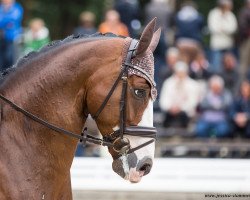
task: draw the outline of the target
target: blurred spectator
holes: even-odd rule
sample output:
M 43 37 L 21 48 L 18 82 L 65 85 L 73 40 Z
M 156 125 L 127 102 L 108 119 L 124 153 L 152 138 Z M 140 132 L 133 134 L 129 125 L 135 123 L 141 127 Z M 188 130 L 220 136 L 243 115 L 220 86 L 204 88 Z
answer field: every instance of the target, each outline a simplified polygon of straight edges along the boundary
M 239 28 L 241 44 L 240 51 L 240 72 L 242 77 L 245 77 L 246 72 L 249 70 L 250 66 L 250 24 L 250 0 L 246 0 L 246 2 L 244 8 L 240 11 L 239 18 Z
M 96 17 L 92 12 L 88 11 L 85 11 L 81 13 L 79 17 L 80 25 L 80 26 L 75 29 L 73 33 L 75 34 L 73 35 L 89 35 L 93 34 L 97 32 L 97 29 L 95 27 Z
M 168 127 L 172 126 L 179 127 L 187 127 L 189 122 L 190 118 L 194 117 L 196 111 L 196 107 L 198 103 L 199 90 L 198 89 L 197 82 L 191 79 L 188 75 L 188 65 L 185 63 L 180 61 L 175 64 L 174 69 L 174 73 L 171 77 L 164 81 L 160 97 L 160 107 L 165 114 L 164 127 Z
M 138 13 L 140 13 L 138 0 L 116 0 L 115 3 L 114 7 L 115 9 L 120 15 L 121 22 L 122 22 L 128 27 L 129 33 L 132 36 L 130 37 L 135 37 L 139 36 L 137 35 L 141 27 L 141 22 L 137 19 L 139 19 Z
M 208 25 L 210 32 L 211 36 L 210 40 L 211 58 L 211 65 L 213 72 L 217 73 L 222 71 L 221 63 L 222 61 L 222 54 L 226 51 L 230 51 L 232 50 L 234 46 L 234 42 L 233 35 L 237 30 L 237 21 L 235 16 L 231 10 L 232 10 L 233 4 L 232 0 L 218 0 L 218 6 L 210 11 L 208 17 Z
M 46 28 L 43 20 L 39 18 L 35 18 L 31 20 L 29 24 L 29 28 L 27 32 L 24 35 L 24 53 L 26 54 L 32 51 L 34 51 L 38 50 L 45 45 L 49 43 L 50 40 L 49 35 L 49 30 Z
M 223 63 L 222 61 L 223 67 L 222 76 L 224 80 L 225 84 L 225 88 L 229 90 L 232 94 L 236 94 L 236 90 L 238 89 L 239 83 L 239 79 L 238 68 L 236 58 L 232 53 L 225 53 L 223 56 Z
M 125 24 L 124 24 L 120 21 L 120 17 L 118 12 L 114 10 L 111 10 L 107 11 L 105 16 L 105 20 L 104 22 L 100 24 L 99 29 L 100 32 L 103 33 L 111 32 L 112 33 L 123 36 L 129 36 L 128 29 Z
M 171 7 L 170 5 L 169 7 L 168 1 L 164 0 L 151 0 L 150 3 L 147 4 L 145 8 L 145 22 L 146 24 L 150 22 L 154 17 L 157 17 L 157 28 L 161 27 L 164 34 L 166 34 L 170 29 L 170 27 L 172 23 L 171 21 L 173 17 L 173 13 L 174 13 Z
M 146 24 L 150 22 L 153 18 L 157 17 L 156 26 L 157 30 L 160 26 L 162 29 L 161 36 L 158 44 L 156 49 L 154 53 L 155 63 L 155 79 L 157 86 L 158 89 L 160 89 L 160 85 L 162 84 L 162 79 L 160 78 L 161 74 L 162 68 L 165 64 L 165 52 L 167 49 L 166 35 L 170 30 L 171 19 L 173 14 L 173 12 L 171 8 L 168 4 L 167 0 L 152 0 L 146 5 L 145 10 L 145 22 Z
M 203 51 L 200 51 L 197 55 L 195 59 L 191 62 L 190 67 L 190 77 L 198 82 L 201 94 L 201 95 L 199 96 L 204 97 L 205 93 L 206 93 L 207 85 L 207 81 L 210 77 L 211 76 L 211 72 L 209 70 L 210 65 Z
M 202 30 L 204 26 L 204 19 L 202 15 L 197 11 L 197 7 L 195 3 L 192 1 L 186 1 L 182 6 L 180 10 L 176 15 L 175 19 L 176 31 L 176 40 L 186 38 L 184 39 L 189 39 L 194 41 L 196 43 L 198 42 L 200 45 L 202 42 Z
M 165 63 L 165 54 L 167 47 L 163 34 L 162 32 L 160 38 L 160 39 L 158 44 L 154 52 L 154 56 L 155 72 L 155 81 L 157 85 L 157 88 L 160 89 L 159 87 L 161 83 L 159 82 L 161 81 L 160 77 L 160 73 L 162 69 L 162 65 L 163 67 Z
M 211 73 L 210 74 L 209 69 L 210 65 L 203 51 L 200 51 L 197 55 L 195 59 L 191 62 L 190 67 L 190 77 L 194 79 L 195 80 L 207 81 L 210 77 Z
M 224 81 L 219 75 L 215 75 L 210 78 L 209 83 L 209 88 L 205 96 L 199 105 L 199 109 L 201 113 L 201 117 L 199 119 L 197 123 L 196 129 L 196 133 L 198 137 L 207 137 L 211 136 L 220 137 L 225 137 L 230 136 L 230 128 L 228 120 L 229 109 L 231 105 L 232 101 L 231 95 L 228 91 L 224 89 Z
M 158 85 L 158 90 L 160 91 L 161 88 L 164 81 L 172 75 L 174 71 L 174 66 L 179 59 L 179 51 L 178 49 L 174 47 L 171 47 L 166 51 L 165 56 L 165 62 L 163 66 L 161 66 L 158 77 L 159 80 Z
M 176 41 L 176 45 L 179 50 L 180 54 L 180 59 L 184 61 L 189 64 L 196 58 L 201 50 L 201 46 L 196 42 L 192 39 L 185 38 L 181 38 Z
M 202 15 L 197 11 L 196 4 L 192 1 L 186 1 L 182 6 L 180 10 L 176 15 L 175 19 L 176 33 L 176 45 L 180 51 L 180 59 L 183 60 L 189 64 L 196 58 L 198 54 L 201 50 L 202 38 L 202 31 L 204 24 L 204 20 Z
M 18 40 L 22 31 L 21 22 L 22 22 L 23 14 L 23 9 L 21 5 L 13 0 L 1 0 L 0 9 L 0 70 L 3 70 L 9 67 L 14 64 L 17 55 L 15 55 L 17 51 L 16 48 L 16 44 Z
M 239 132 L 241 136 L 246 137 L 250 137 L 250 85 L 249 81 L 243 81 L 240 88 L 240 95 L 235 98 L 232 108 L 232 117 L 235 130 L 238 134 Z
M 174 71 L 174 67 L 177 62 L 179 59 L 179 50 L 175 47 L 169 47 L 165 54 L 165 64 L 161 69 L 159 75 L 160 80 L 161 78 L 161 83 L 168 78 L 173 75 Z

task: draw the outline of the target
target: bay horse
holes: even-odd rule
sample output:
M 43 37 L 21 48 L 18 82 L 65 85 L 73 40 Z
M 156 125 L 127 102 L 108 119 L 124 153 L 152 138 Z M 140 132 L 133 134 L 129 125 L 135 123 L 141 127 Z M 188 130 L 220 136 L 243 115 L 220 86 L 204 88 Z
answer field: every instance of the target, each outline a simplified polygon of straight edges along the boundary
M 72 199 L 70 176 L 70 169 L 77 144 L 76 138 L 83 142 L 91 142 L 107 146 L 113 159 L 112 167 L 115 172 L 123 178 L 132 182 L 139 182 L 143 176 L 149 173 L 153 164 L 155 137 L 156 132 L 153 126 L 153 113 L 152 100 L 156 97 L 155 84 L 153 78 L 153 52 L 158 44 L 160 33 L 160 29 L 154 32 L 156 20 L 155 18 L 145 28 L 139 41 L 129 38 L 118 37 L 112 34 L 97 34 L 90 36 L 71 36 L 61 41 L 55 42 L 42 48 L 39 52 L 34 52 L 20 59 L 0 85 L 0 199 Z M 99 139 L 88 135 L 83 127 L 89 113 L 94 119 L 104 139 Z

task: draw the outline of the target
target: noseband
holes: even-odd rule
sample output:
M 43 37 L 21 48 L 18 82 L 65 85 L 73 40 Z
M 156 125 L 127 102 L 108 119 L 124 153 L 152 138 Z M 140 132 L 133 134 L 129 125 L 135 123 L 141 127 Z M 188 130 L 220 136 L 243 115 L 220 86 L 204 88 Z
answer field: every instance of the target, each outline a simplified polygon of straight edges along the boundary
M 149 76 L 143 70 L 131 64 L 132 57 L 133 57 L 136 50 L 137 40 L 132 39 L 125 61 L 122 66 L 122 69 L 118 77 L 112 87 L 107 96 L 94 116 L 92 116 L 94 120 L 97 120 L 99 116 L 121 80 L 122 80 L 122 91 L 120 103 L 120 129 L 115 131 L 108 135 L 103 137 L 103 139 L 97 138 L 87 134 L 87 128 L 84 128 L 81 135 L 72 132 L 59 127 L 44 120 L 22 108 L 1 94 L 0 95 L 0 99 L 9 104 L 13 108 L 17 111 L 20 112 L 34 121 L 43 125 L 50 129 L 77 139 L 81 142 L 85 144 L 87 142 L 109 147 L 113 149 L 117 153 L 120 155 L 129 154 L 150 144 L 154 142 L 156 138 L 156 128 L 154 127 L 130 126 L 126 127 L 126 106 L 127 94 L 126 94 L 128 82 L 128 69 L 132 68 L 141 72 L 146 76 Z M 152 138 L 150 140 L 136 147 L 131 148 L 129 139 L 123 136 L 125 135 L 136 136 L 148 138 Z

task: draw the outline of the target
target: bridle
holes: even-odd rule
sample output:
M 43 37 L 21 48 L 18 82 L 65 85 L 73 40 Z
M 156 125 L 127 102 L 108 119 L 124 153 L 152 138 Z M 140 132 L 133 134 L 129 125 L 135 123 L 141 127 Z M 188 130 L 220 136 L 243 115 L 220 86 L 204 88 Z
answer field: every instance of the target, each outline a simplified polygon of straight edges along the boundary
M 113 143 L 113 150 L 119 154 L 129 154 L 154 142 L 156 137 L 156 128 L 152 127 L 132 126 L 126 127 L 126 117 L 127 95 L 126 90 L 127 92 L 128 78 L 128 72 L 129 68 L 133 68 L 142 72 L 143 71 L 143 74 L 147 76 L 147 75 L 143 70 L 131 64 L 132 57 L 135 55 L 136 48 L 139 41 L 132 39 L 126 56 L 125 61 L 122 66 L 122 69 L 118 77 L 112 87 L 107 96 L 96 113 L 92 117 L 95 121 L 97 119 L 115 90 L 120 80 L 122 80 L 122 90 L 120 102 L 120 124 L 119 129 L 104 137 L 104 141 Z M 141 137 L 152 138 L 152 139 L 136 147 L 131 149 L 129 140 L 123 135 L 137 136 Z
M 1 94 L 0 95 L 0 99 L 9 104 L 13 108 L 17 111 L 20 112 L 29 118 L 41 124 L 50 129 L 77 139 L 81 142 L 85 144 L 87 142 L 109 147 L 113 149 L 119 155 L 129 154 L 150 144 L 154 142 L 156 138 L 156 128 L 154 127 L 130 126 L 126 127 L 126 106 L 127 94 L 126 94 L 128 82 L 128 69 L 131 68 L 135 69 L 141 72 L 145 75 L 148 76 L 143 70 L 131 64 L 131 60 L 135 53 L 137 44 L 137 40 L 132 39 L 129 49 L 126 56 L 125 62 L 123 62 L 121 71 L 118 77 L 114 83 L 108 94 L 98 110 L 92 117 L 95 120 L 97 120 L 119 83 L 122 79 L 122 90 L 120 102 L 120 124 L 119 129 L 113 132 L 108 135 L 103 137 L 103 139 L 97 138 L 88 134 L 87 133 L 87 127 L 83 128 L 81 135 L 72 132 L 59 127 L 44 120 L 22 108 Z M 152 138 L 150 140 L 136 147 L 131 148 L 129 139 L 123 136 L 125 135 L 136 136 L 148 138 Z

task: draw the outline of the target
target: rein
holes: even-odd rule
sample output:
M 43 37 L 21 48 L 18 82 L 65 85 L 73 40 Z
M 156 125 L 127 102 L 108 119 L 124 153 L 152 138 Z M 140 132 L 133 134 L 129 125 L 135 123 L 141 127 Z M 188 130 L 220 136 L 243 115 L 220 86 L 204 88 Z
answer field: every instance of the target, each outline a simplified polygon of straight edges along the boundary
M 87 142 L 109 147 L 111 148 L 120 155 L 129 154 L 150 144 L 154 142 L 156 138 L 156 128 L 154 127 L 130 126 L 126 127 L 126 102 L 127 96 L 126 94 L 128 82 L 128 69 L 131 68 L 138 70 L 147 76 L 149 76 L 143 70 L 131 64 L 131 60 L 135 53 L 137 44 L 137 40 L 132 39 L 125 61 L 122 66 L 122 69 L 118 77 L 109 92 L 105 99 L 96 113 L 92 118 L 95 120 L 97 120 L 119 83 L 122 79 L 122 91 L 120 103 L 120 128 L 109 135 L 105 136 L 101 139 L 87 134 L 87 128 L 85 127 L 82 131 L 80 135 L 70 131 L 66 130 L 44 120 L 22 108 L 1 94 L 0 95 L 0 99 L 1 99 L 8 104 L 17 111 L 21 113 L 27 117 L 48 128 L 55 131 L 77 139 L 81 142 L 85 144 Z M 130 146 L 130 142 L 124 135 L 136 136 L 148 138 L 152 138 L 152 139 L 136 147 L 132 148 Z
M 94 137 L 90 135 L 85 134 L 87 130 L 88 129 L 84 128 L 81 134 L 82 135 L 77 134 L 59 127 L 46 121 L 27 111 L 20 107 L 19 106 L 8 99 L 1 94 L 0 93 L 0 98 L 5 102 L 9 104 L 9 105 L 17 111 L 21 113 L 34 121 L 38 122 L 38 123 L 43 125 L 46 127 L 59 133 L 61 133 L 77 139 L 83 142 L 89 142 L 100 145 L 105 146 L 111 147 L 113 145 L 109 142 L 106 142 L 98 138 Z

